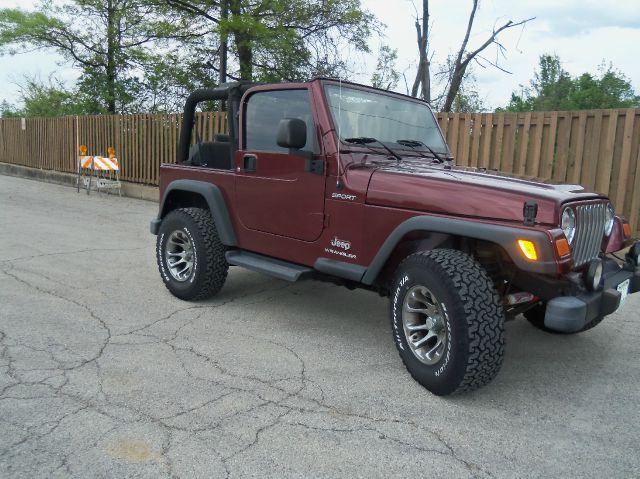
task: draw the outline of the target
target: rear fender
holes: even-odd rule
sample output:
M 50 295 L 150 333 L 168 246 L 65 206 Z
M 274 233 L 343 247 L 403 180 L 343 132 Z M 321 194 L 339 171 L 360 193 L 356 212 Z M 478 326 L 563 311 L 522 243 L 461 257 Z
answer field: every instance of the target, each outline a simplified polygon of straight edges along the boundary
M 237 241 L 235 233 L 230 217 L 227 205 L 221 190 L 216 185 L 206 182 L 185 179 L 172 181 L 166 188 L 160 204 L 158 219 L 153 221 L 151 226 L 152 232 L 157 233 L 154 229 L 159 228 L 160 221 L 173 209 L 167 199 L 171 198 L 177 192 L 187 192 L 200 196 L 207 206 L 212 215 L 217 230 L 222 243 L 227 246 L 237 246 Z

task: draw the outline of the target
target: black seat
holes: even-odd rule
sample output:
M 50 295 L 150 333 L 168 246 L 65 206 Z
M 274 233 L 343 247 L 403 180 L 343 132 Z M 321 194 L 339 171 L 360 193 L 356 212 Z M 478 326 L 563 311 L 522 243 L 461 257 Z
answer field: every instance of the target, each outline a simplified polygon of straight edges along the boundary
M 195 166 L 201 166 L 219 169 L 231 169 L 232 166 L 230 142 L 219 142 L 205 142 L 192 145 L 190 149 L 188 163 Z

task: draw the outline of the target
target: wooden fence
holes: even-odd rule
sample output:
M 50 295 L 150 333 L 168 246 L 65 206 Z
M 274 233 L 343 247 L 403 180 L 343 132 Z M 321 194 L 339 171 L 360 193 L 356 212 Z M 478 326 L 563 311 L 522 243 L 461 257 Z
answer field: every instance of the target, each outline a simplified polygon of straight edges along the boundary
M 66 172 L 77 172 L 78 145 L 86 145 L 89 155 L 107 155 L 108 147 L 113 146 L 120 161 L 122 180 L 153 185 L 158 185 L 159 164 L 165 162 L 175 162 L 177 146 L 182 119 L 182 114 L 142 114 L 138 115 L 105 115 L 52 118 L 0 119 L 0 162 L 10 163 L 42 169 Z M 226 114 L 214 113 L 197 113 L 198 130 L 203 140 L 212 140 L 214 135 L 227 131 Z
M 462 114 L 438 113 L 438 120 L 458 165 L 495 169 L 521 176 L 556 182 L 579 184 L 586 188 L 609 196 L 618 211 L 628 217 L 634 232 L 638 232 L 640 199 L 640 109 L 600 110 L 560 112 Z
M 562 112 L 455 114 L 439 113 L 438 120 L 458 165 L 494 169 L 522 176 L 550 181 L 574 183 L 610 196 L 617 210 L 629 218 L 633 231 L 638 231 L 640 198 L 640 109 Z M 85 143 L 90 154 L 106 154 L 108 146 L 114 146 L 121 161 L 123 180 L 157 186 L 159 165 L 163 162 L 174 162 L 181 120 L 179 113 L 150 115 L 98 116 L 20 119 L 0 119 L 0 161 L 49 170 L 76 172 L 77 146 Z M 207 140 L 227 129 L 226 116 L 219 113 L 198 113 L 196 118 L 202 138 Z

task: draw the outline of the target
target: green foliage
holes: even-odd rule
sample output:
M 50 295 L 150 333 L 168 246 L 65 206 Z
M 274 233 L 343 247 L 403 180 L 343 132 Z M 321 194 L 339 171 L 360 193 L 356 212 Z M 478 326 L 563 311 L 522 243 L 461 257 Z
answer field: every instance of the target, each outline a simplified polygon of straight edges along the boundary
M 347 76 L 349 72 L 344 51 L 369 52 L 367 41 L 373 31 L 377 31 L 380 27 L 374 16 L 361 8 L 360 0 L 228 0 L 229 14 L 225 19 L 221 14 L 220 3 L 207 0 L 165 0 L 173 14 L 189 25 L 192 33 L 198 36 L 198 41 L 185 46 L 191 54 L 190 69 L 199 70 L 203 64 L 217 71 L 215 50 L 219 45 L 221 37 L 227 36 L 230 42 L 229 49 L 231 56 L 228 72 L 230 79 L 238 78 L 257 81 L 296 81 L 322 75 Z
M 21 9 L 0 9 L 0 55 L 13 55 L 35 50 L 55 50 L 80 72 L 79 79 L 73 91 L 87 113 L 120 113 L 174 111 L 180 109 L 186 96 L 196 88 L 216 86 L 219 77 L 221 48 L 226 38 L 229 43 L 228 75 L 230 79 L 242 78 L 257 81 L 305 80 L 319 75 L 347 77 L 350 72 L 345 51 L 368 52 L 367 38 L 381 26 L 371 14 L 361 8 L 360 0 L 69 0 L 62 2 L 42 0 L 32 12 Z M 228 7 L 226 16 L 220 7 L 224 2 Z M 16 109 L 7 104 L 6 115 Z
M 478 92 L 474 89 L 463 85 L 458 92 L 452 105 L 451 111 L 458 113 L 474 113 L 484 111 L 486 109 L 483 101 Z
M 80 91 L 93 98 L 92 110 L 111 113 L 135 111 L 141 108 L 140 102 L 136 101 L 144 87 L 144 70 L 147 62 L 157 54 L 154 48 L 162 47 L 167 38 L 177 34 L 180 24 L 173 24 L 163 17 L 163 10 L 153 8 L 142 0 L 73 0 L 65 3 L 41 2 L 35 11 L 29 12 L 19 9 L 0 9 L 0 54 L 15 54 L 35 50 L 54 49 L 81 71 Z
M 371 83 L 374 87 L 388 90 L 392 90 L 396 88 L 400 78 L 400 75 L 396 69 L 397 53 L 397 49 L 393 49 L 387 45 L 382 45 L 380 48 L 376 68 L 371 78 Z
M 589 109 L 628 108 L 640 106 L 640 96 L 636 95 L 630 82 L 622 72 L 615 70 L 611 64 L 607 65 L 603 64 L 599 66 L 597 77 L 587 72 L 573 79 L 563 68 L 558 55 L 541 55 L 539 67 L 530 83 L 530 87 L 522 89 L 522 93 L 512 93 L 510 102 L 507 107 L 497 111 L 555 111 Z
M 2 117 L 49 117 L 97 113 L 76 91 L 66 89 L 62 83 L 51 79 L 47 83 L 41 82 L 34 78 L 26 78 L 21 87 L 20 99 L 24 106 L 19 109 L 5 101 L 0 107 L 0 113 Z

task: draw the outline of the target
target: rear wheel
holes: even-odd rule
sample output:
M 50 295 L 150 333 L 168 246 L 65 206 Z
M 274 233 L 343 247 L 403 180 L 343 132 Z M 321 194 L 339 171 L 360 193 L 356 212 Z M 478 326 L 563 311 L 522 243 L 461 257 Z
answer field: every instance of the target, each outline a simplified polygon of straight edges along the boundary
M 391 297 L 391 320 L 395 342 L 402 360 L 413 378 L 434 394 L 445 395 L 473 390 L 484 385 L 493 379 L 501 367 L 504 351 L 504 312 L 492 281 L 481 266 L 469 255 L 455 250 L 439 249 L 414 254 L 406 258 L 399 266 L 394 279 Z
M 166 286 L 173 295 L 183 300 L 198 300 L 210 297 L 219 292 L 225 282 L 229 266 L 225 257 L 225 247 L 221 242 L 209 211 L 198 208 L 185 208 L 172 211 L 162 221 L 157 238 L 156 257 L 161 276 Z

